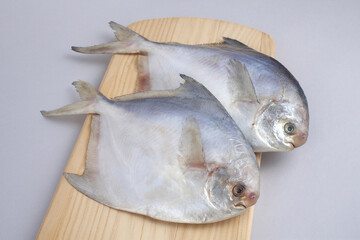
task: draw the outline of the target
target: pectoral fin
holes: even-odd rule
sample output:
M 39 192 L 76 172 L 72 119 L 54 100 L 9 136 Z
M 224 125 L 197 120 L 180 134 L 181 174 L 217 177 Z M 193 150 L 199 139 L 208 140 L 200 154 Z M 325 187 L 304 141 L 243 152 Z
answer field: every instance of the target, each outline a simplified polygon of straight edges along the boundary
M 191 170 L 197 169 L 206 170 L 206 167 L 204 159 L 203 147 L 202 142 L 200 130 L 197 122 L 195 118 L 189 116 L 186 120 L 183 126 L 180 140 L 179 149 L 179 162 L 184 172 Z
M 233 102 L 240 101 L 254 101 L 258 102 L 258 101 L 254 86 L 250 77 L 247 69 L 245 65 L 246 64 L 241 64 L 238 60 L 234 59 L 230 60 L 227 66 L 228 73 L 229 77 L 229 89 L 232 95 Z

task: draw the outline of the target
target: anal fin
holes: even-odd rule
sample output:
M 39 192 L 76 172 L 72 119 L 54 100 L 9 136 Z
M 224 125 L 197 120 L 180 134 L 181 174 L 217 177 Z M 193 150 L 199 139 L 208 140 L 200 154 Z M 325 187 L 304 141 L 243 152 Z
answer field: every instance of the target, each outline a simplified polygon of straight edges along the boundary
M 137 67 L 138 73 L 137 80 L 137 84 L 136 88 L 137 92 L 141 92 L 148 91 L 151 89 L 151 85 L 150 80 L 148 56 L 144 54 L 140 54 L 142 55 L 138 55 L 137 59 L 138 61 Z
M 86 175 L 79 175 L 71 173 L 66 173 L 66 172 L 63 174 L 66 179 L 75 189 L 89 197 L 93 199 L 94 199 L 92 195 L 93 195 L 94 191 L 91 181 Z
M 114 205 L 109 202 L 109 198 L 106 191 L 106 188 L 103 183 L 99 172 L 98 161 L 98 150 L 100 135 L 101 115 L 93 115 L 92 117 L 90 138 L 89 140 L 86 158 L 85 169 L 83 175 L 79 175 L 71 173 L 64 173 L 64 176 L 69 183 L 77 190 L 92 199 L 108 206 Z

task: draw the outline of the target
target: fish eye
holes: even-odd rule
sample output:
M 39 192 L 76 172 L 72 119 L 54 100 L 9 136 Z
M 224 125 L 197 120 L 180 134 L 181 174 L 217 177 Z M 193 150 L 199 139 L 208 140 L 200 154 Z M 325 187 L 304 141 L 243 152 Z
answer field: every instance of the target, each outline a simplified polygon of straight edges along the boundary
M 232 191 L 234 196 L 238 197 L 244 192 L 246 188 L 245 187 L 243 184 L 238 184 L 234 186 Z
M 295 133 L 295 125 L 293 123 L 289 122 L 284 125 L 284 130 L 287 134 L 291 135 Z

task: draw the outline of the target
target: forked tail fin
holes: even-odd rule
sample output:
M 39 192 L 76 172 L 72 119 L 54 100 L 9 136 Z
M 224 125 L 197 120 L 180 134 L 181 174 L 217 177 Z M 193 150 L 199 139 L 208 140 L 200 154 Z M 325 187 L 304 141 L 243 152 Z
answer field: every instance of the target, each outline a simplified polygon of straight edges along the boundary
M 88 83 L 84 81 L 77 81 L 72 83 L 75 87 L 80 96 L 80 98 L 84 101 L 81 101 L 71 104 L 65 106 L 55 110 L 49 111 L 41 111 L 42 116 L 48 116 L 71 115 L 84 114 L 93 113 L 97 113 L 96 108 L 96 99 L 100 98 L 100 93 L 92 86 Z
M 72 50 L 82 53 L 93 54 L 105 54 L 128 53 L 133 53 L 146 52 L 146 43 L 150 43 L 148 40 L 130 29 L 114 22 L 109 22 L 110 26 L 115 32 L 115 36 L 117 37 L 118 41 L 87 47 L 72 47 Z

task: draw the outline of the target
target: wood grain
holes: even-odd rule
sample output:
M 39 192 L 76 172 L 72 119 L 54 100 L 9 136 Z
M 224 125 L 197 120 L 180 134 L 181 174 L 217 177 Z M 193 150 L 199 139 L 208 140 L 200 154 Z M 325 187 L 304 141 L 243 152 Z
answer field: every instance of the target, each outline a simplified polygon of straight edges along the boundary
M 243 215 L 218 223 L 199 225 L 169 223 L 155 220 L 147 217 L 110 208 L 96 202 L 75 190 L 62 176 L 59 184 L 39 231 L 37 239 L 122 239 L 126 240 L 157 239 L 185 240 L 190 239 L 223 239 L 250 239 L 254 207 L 252 207 Z M 169 42 L 176 42 L 188 44 L 198 44 L 220 42 L 222 36 L 238 39 L 251 47 L 273 57 L 275 47 L 274 42 L 268 34 L 259 31 L 239 24 L 217 20 L 198 18 L 166 18 L 140 21 L 132 24 L 129 27 L 152 41 Z M 107 98 L 135 92 L 137 75 L 136 66 L 137 55 L 113 55 L 99 89 Z M 86 150 L 89 138 L 91 117 L 87 116 L 85 122 L 66 167 L 65 172 L 83 174 Z M 260 154 L 256 155 L 260 162 Z

